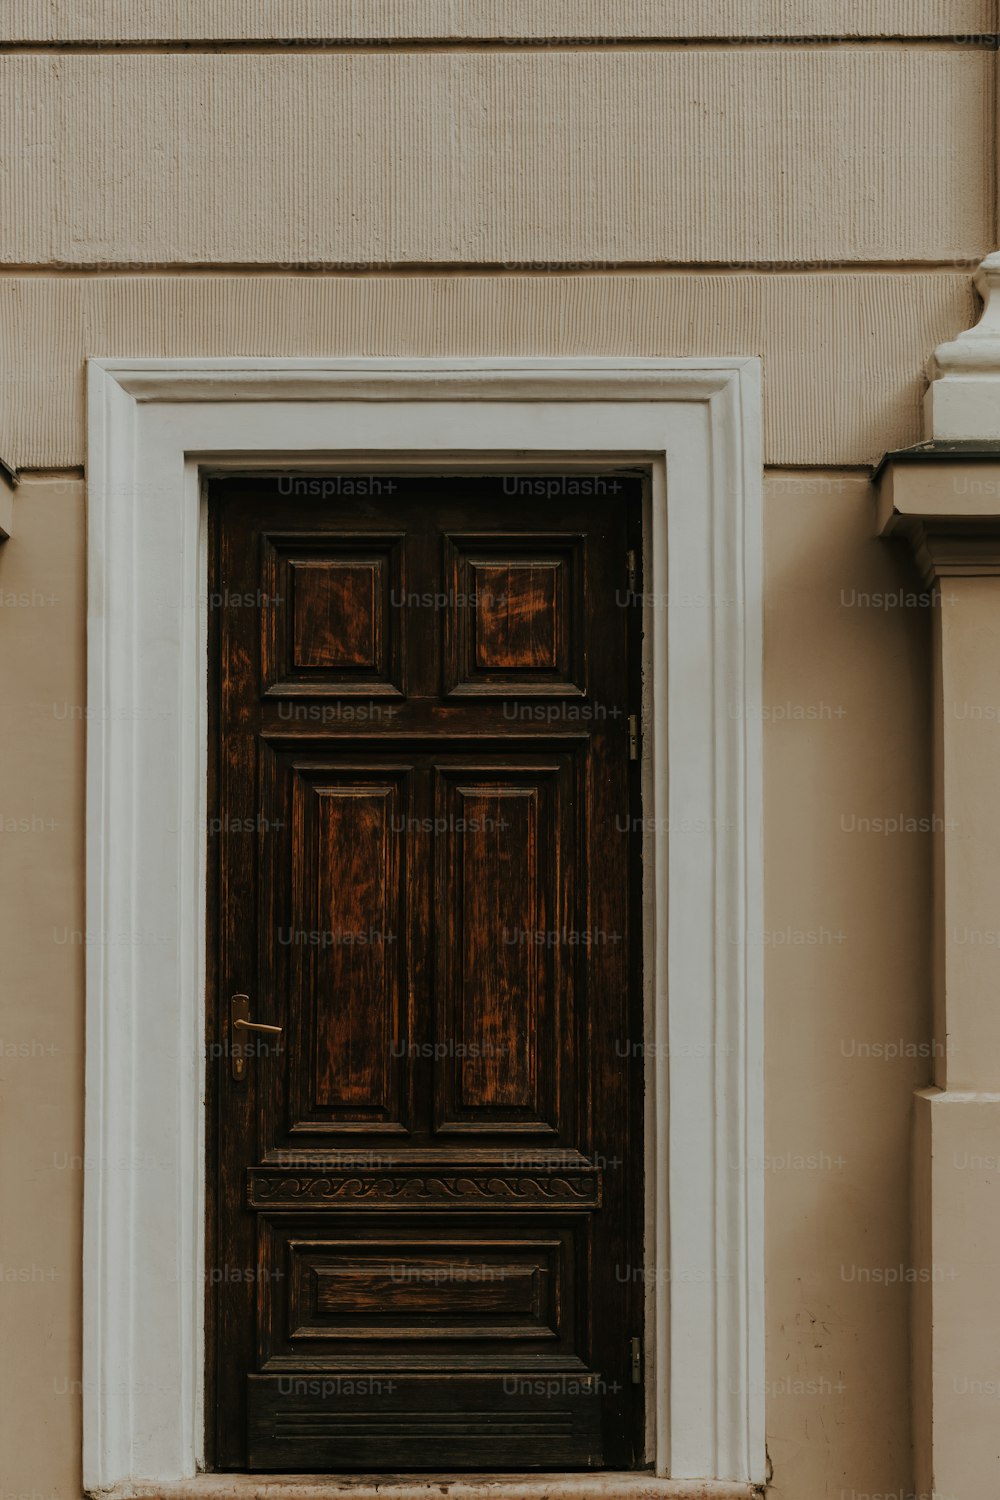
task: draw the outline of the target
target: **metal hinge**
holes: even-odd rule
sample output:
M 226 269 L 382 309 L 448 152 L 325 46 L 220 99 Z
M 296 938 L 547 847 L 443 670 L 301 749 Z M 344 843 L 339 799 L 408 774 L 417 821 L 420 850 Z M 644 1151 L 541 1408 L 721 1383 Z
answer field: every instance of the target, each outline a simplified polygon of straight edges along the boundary
M 626 556 L 627 560 L 627 569 L 628 589 L 630 593 L 635 594 L 638 583 L 638 572 L 637 555 L 635 549 L 629 549 Z
M 642 1344 L 640 1338 L 631 1338 L 630 1343 L 630 1356 L 631 1378 L 632 1384 L 637 1385 L 642 1384 Z
M 638 761 L 640 757 L 639 740 L 639 723 L 637 714 L 629 714 L 628 719 L 628 732 L 629 760 Z

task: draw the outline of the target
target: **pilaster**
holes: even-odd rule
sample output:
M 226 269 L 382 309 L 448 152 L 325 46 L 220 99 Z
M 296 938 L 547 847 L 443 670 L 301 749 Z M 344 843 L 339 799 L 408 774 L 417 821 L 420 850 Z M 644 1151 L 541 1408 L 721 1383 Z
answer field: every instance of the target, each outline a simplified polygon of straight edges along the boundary
M 981 324 L 937 350 L 929 369 L 926 442 L 886 456 L 877 473 L 879 532 L 908 542 L 934 607 L 933 658 L 933 979 L 935 1034 L 933 1086 L 916 1095 L 912 1161 L 914 1418 L 917 1495 L 945 1500 L 981 1500 L 1000 1492 L 1000 1308 L 996 1260 L 1000 1239 L 1000 255 L 991 255 L 976 276 L 985 303 Z

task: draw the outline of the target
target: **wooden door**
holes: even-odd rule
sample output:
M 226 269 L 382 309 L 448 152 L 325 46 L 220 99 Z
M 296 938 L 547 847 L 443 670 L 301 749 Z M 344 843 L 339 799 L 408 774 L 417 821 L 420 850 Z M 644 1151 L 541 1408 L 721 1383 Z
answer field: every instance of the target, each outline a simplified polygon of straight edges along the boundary
M 625 1468 L 641 1464 L 641 1141 L 641 1024 L 636 855 L 638 771 L 628 717 L 637 711 L 636 613 L 628 598 L 627 556 L 639 547 L 640 481 L 632 478 L 326 476 L 217 480 L 210 490 L 210 1137 L 209 1307 L 211 1456 L 218 1469 L 359 1471 Z M 269 1034 L 233 1025 L 238 1017 L 283 1029 Z

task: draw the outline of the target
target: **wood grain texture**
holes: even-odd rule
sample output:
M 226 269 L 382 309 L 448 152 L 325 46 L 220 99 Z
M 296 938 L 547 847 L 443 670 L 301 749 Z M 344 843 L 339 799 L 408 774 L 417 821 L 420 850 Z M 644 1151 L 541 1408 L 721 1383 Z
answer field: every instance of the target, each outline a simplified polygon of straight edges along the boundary
M 392 903 L 401 874 L 398 865 L 398 839 L 391 831 L 392 817 L 399 818 L 394 787 L 360 784 L 320 789 L 321 814 L 317 821 L 319 882 L 315 910 L 322 947 L 316 963 L 316 986 L 312 994 L 311 1039 L 314 1043 L 314 1096 L 318 1105 L 348 1105 L 359 1109 L 384 1107 L 391 1094 L 390 1045 L 398 1030 L 395 1021 L 400 1001 L 392 986 L 399 981 L 399 966 L 390 962 L 391 945 L 402 937 L 392 930 L 395 917 Z
M 993 244 L 993 55 L 985 51 L 888 49 L 744 49 L 242 55 L 10 55 L 0 59 L 0 136 L 8 147 L 0 187 L 3 263 L 14 265 L 233 265 L 314 267 L 443 263 L 555 268 L 606 263 L 710 263 L 724 265 L 978 259 Z
M 629 765 L 625 691 L 638 675 L 638 612 L 621 607 L 621 581 L 642 498 L 640 480 L 617 480 L 622 497 L 509 498 L 504 475 L 395 477 L 388 496 L 289 498 L 279 478 L 217 480 L 211 490 L 212 590 L 224 582 L 233 598 L 273 600 L 266 548 L 280 530 L 332 555 L 364 527 L 402 541 L 404 698 L 387 721 L 371 717 L 360 730 L 333 717 L 290 724 L 271 695 L 259 693 L 261 623 L 245 605 L 224 610 L 210 649 L 211 752 L 243 775 L 220 779 L 219 918 L 207 945 L 220 996 L 238 971 L 260 1012 L 282 1027 L 281 1049 L 253 1059 L 245 1078 L 217 1069 L 219 1171 L 210 1181 L 220 1267 L 254 1266 L 254 1309 L 220 1277 L 212 1316 L 219 1397 L 216 1441 L 219 1464 L 321 1472 L 378 1463 L 390 1472 L 440 1465 L 478 1469 L 623 1466 L 636 1461 L 640 1400 L 627 1375 L 629 1339 L 642 1327 L 635 1278 L 615 1271 L 640 1265 L 639 1064 L 627 1045 L 641 1014 L 641 966 L 632 943 L 637 869 L 629 830 L 639 806 L 638 776 Z M 446 691 L 439 611 L 453 611 L 446 540 L 477 528 L 498 552 L 546 555 L 561 538 L 579 550 L 590 697 L 569 731 L 511 723 L 511 698 L 451 699 Z M 255 853 L 246 856 L 245 812 L 259 800 Z M 586 1388 L 587 1400 L 574 1417 L 562 1400 Z M 365 1373 L 363 1392 L 338 1379 L 343 1372 Z
M 558 665 L 558 645 L 557 562 L 498 564 L 485 563 L 472 566 L 476 582 L 476 666 L 511 670 L 556 669 Z
M 379 609 L 381 598 L 380 561 L 343 561 L 299 562 L 291 568 L 294 584 L 293 660 L 297 668 L 367 668 L 374 670 L 380 667 L 380 626 Z
M 975 322 L 978 314 L 967 274 L 694 275 L 666 273 L 634 276 L 334 278 L 233 277 L 0 278 L 0 363 L 5 392 L 0 408 L 0 454 L 19 467 L 79 466 L 85 454 L 83 363 L 87 355 L 144 357 L 205 355 L 314 356 L 701 356 L 760 355 L 764 359 L 766 458 L 770 464 L 857 464 L 875 461 L 885 449 L 919 440 L 923 368 L 933 347 Z
M 399 682 L 401 670 L 398 614 L 390 605 L 400 586 L 398 540 L 384 535 L 339 539 L 333 552 L 329 540 L 270 537 L 265 544 L 264 580 L 272 606 L 262 613 L 262 690 L 273 696 L 301 696 L 315 691 L 322 695 L 395 696 L 402 692 Z
M 295 1058 L 312 1060 L 294 1072 L 291 1105 L 293 1128 L 352 1133 L 361 1123 L 401 1131 L 400 1065 L 393 1045 L 406 1042 L 405 1004 L 409 884 L 401 830 L 405 824 L 409 777 L 404 767 L 387 773 L 317 766 L 315 749 L 291 759 L 280 757 L 280 772 L 292 810 L 288 818 L 294 855 L 274 885 L 279 888 L 291 869 L 292 905 L 283 928 L 280 916 L 263 924 L 287 953 L 275 953 L 272 988 L 277 989 L 287 971 L 292 1016 L 288 1044 Z M 286 823 L 279 799 L 266 821 L 277 830 Z
M 583 625 L 578 537 L 491 538 L 474 536 L 449 538 L 449 584 L 460 604 L 446 626 L 446 675 L 450 695 L 508 694 L 513 691 L 534 696 L 572 696 L 585 692 L 585 666 L 581 653 Z
M 255 40 L 288 39 L 344 41 L 405 39 L 544 39 L 550 37 L 582 39 L 789 36 L 960 36 L 991 31 L 995 21 L 993 0 L 715 0 L 710 6 L 703 0 L 479 0 L 472 6 L 464 0 L 342 0 L 334 7 L 326 0 L 287 0 L 279 7 L 236 0 L 23 0 L 8 0 L 0 24 L 0 40 L 137 41 Z

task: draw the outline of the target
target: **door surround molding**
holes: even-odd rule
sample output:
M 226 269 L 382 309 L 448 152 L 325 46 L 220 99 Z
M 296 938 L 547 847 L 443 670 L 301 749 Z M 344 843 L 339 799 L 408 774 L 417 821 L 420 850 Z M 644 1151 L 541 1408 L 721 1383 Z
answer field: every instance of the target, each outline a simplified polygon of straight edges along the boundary
M 202 473 L 250 469 L 479 467 L 588 472 L 612 465 L 643 465 L 652 477 L 643 605 L 647 645 L 644 820 L 647 1108 L 647 1374 L 650 1450 L 661 1476 L 764 1482 L 763 1098 L 761 393 L 759 360 L 727 360 L 90 360 L 88 383 L 88 648 L 86 1074 L 84 1256 L 84 1485 L 88 1491 L 195 1476 L 204 1443 L 204 1053 L 207 578 Z

